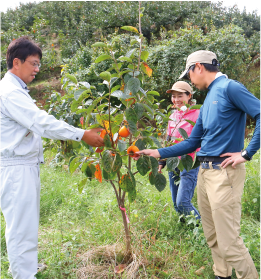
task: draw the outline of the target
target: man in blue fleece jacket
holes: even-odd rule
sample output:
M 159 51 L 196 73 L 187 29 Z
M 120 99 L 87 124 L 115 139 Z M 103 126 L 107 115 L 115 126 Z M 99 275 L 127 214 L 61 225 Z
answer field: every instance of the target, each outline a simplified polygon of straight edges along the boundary
M 180 77 L 190 79 L 193 85 L 200 90 L 209 89 L 197 121 L 188 139 L 170 147 L 154 150 L 147 149 L 136 153 L 157 157 L 166 158 L 179 156 L 192 152 L 201 147 L 197 155 L 201 163 L 198 175 L 197 188 L 198 206 L 200 211 L 204 233 L 212 254 L 214 263 L 213 268 L 216 279 L 231 279 L 232 268 L 235 269 L 237 277 L 241 279 L 255 279 L 259 278 L 252 259 L 240 236 L 241 202 L 245 178 L 245 162 L 250 160 L 260 147 L 260 101 L 253 95 L 240 83 L 230 79 L 218 70 L 219 63 L 215 54 L 209 51 L 201 50 L 195 52 L 188 56 L 185 70 Z M 254 133 L 248 147 L 244 150 L 244 135 L 246 120 L 246 112 L 257 121 Z

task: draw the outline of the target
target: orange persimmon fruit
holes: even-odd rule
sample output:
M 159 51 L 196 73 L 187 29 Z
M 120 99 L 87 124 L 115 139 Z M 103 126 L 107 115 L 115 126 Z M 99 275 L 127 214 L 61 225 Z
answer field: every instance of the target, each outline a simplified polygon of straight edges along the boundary
M 139 150 L 137 146 L 132 146 L 134 145 L 130 146 L 127 150 L 127 154 L 131 157 L 134 157 L 136 152 L 140 151 Z
M 104 137 L 106 134 L 106 130 L 105 129 L 101 131 L 100 136 L 100 137 L 104 138 Z
M 128 137 L 130 134 L 129 129 L 126 128 L 126 126 L 122 126 L 119 131 L 119 136 L 127 138 L 125 137 Z
M 101 131 L 100 136 L 100 137 L 104 138 L 107 133 L 109 135 L 110 137 L 112 143 L 112 139 L 113 135 L 108 129 L 106 133 L 106 130 L 105 129 Z

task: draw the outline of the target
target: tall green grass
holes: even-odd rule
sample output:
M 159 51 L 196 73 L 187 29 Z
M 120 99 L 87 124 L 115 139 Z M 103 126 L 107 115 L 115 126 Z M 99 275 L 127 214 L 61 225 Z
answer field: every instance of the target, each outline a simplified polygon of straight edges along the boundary
M 113 190 L 109 183 L 104 182 L 101 184 L 95 180 L 88 181 L 82 193 L 78 193 L 77 184 L 83 176 L 80 172 L 71 176 L 62 166 L 56 168 L 48 166 L 48 160 L 53 156 L 48 151 L 47 158 L 47 163 L 41 167 L 41 200 L 39 238 L 39 261 L 49 265 L 45 271 L 37 275 L 38 278 L 47 279 L 76 278 L 76 270 L 81 265 L 79 256 L 85 252 L 100 245 L 107 245 L 122 242 L 124 234 L 121 216 Z M 201 225 L 194 227 L 195 220 L 191 215 L 185 224 L 179 222 L 179 217 L 174 210 L 168 185 L 161 194 L 152 186 L 148 182 L 147 176 L 138 176 L 137 181 L 137 200 L 132 204 L 127 206 L 129 218 L 131 222 L 132 242 L 134 247 L 147 259 L 148 263 L 145 268 L 146 275 L 142 269 L 137 277 L 144 278 L 183 278 L 188 279 L 203 278 L 213 278 L 211 253 L 206 243 Z M 258 270 L 260 269 L 260 238 L 259 233 L 260 229 L 259 169 L 259 152 L 251 162 L 247 163 L 247 174 L 242 207 L 242 226 L 241 235 L 252 256 Z M 7 257 L 4 235 L 4 219 L 1 213 L 1 232 L 1 278 L 12 278 L 7 273 L 9 264 Z M 206 267 L 199 276 L 194 273 L 202 266 Z M 197 208 L 196 194 L 193 198 L 193 203 Z

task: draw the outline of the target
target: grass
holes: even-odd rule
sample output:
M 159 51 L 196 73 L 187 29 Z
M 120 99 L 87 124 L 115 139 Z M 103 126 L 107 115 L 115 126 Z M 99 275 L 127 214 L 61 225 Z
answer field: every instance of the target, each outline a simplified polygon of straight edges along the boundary
M 62 279 L 77 278 L 77 271 L 82 265 L 82 257 L 84 253 L 99 246 L 123 243 L 123 228 L 121 216 L 113 190 L 109 183 L 104 182 L 100 184 L 96 180 L 88 181 L 82 193 L 78 193 L 77 184 L 83 176 L 80 172 L 71 176 L 63 166 L 55 168 L 49 166 L 48 162 L 41 167 L 41 199 L 39 241 L 39 253 L 38 258 L 40 262 L 44 262 L 49 267 L 43 272 L 36 276 L 42 279 Z M 179 217 L 174 210 L 171 199 L 169 188 L 160 193 L 152 186 L 148 182 L 147 176 L 137 176 L 137 200 L 132 204 L 127 206 L 132 236 L 133 248 L 145 259 L 144 266 L 139 269 L 137 278 L 158 278 L 213 279 L 214 275 L 212 269 L 213 264 L 210 251 L 205 241 L 201 225 L 194 227 L 193 217 L 189 217 L 186 224 L 179 223 Z M 260 269 L 260 238 L 259 233 L 260 229 L 259 218 L 260 201 L 256 201 L 259 194 L 259 152 L 251 162 L 247 163 L 247 176 L 243 198 L 242 219 L 242 226 L 241 235 L 252 256 L 258 270 Z M 7 279 L 11 277 L 7 273 L 9 264 L 7 257 L 4 235 L 4 219 L 1 212 L 1 220 L 2 224 L 1 231 L 1 278 Z M 47 161 L 53 156 L 48 150 L 46 155 Z M 112 272 L 108 272 L 107 277 L 118 277 Z M 193 204 L 197 206 L 196 193 L 193 199 Z M 200 276 L 195 272 L 203 266 Z

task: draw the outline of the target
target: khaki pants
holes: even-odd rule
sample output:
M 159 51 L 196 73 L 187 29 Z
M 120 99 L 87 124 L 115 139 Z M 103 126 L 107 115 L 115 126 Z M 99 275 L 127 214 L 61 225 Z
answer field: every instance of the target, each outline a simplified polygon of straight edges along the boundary
M 258 274 L 251 257 L 240 236 L 241 202 L 245 178 L 245 167 L 244 163 L 238 164 L 235 169 L 230 166 L 225 168 L 220 167 L 221 170 L 213 169 L 211 161 L 207 170 L 200 167 L 198 175 L 197 189 L 198 205 L 202 220 L 202 225 L 207 242 L 211 250 L 214 263 L 213 269 L 215 275 L 223 277 L 231 276 L 233 267 L 235 269 L 237 277 L 241 279 L 245 278 L 250 279 L 255 279 L 259 278 Z

